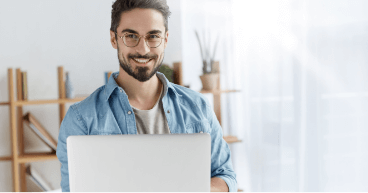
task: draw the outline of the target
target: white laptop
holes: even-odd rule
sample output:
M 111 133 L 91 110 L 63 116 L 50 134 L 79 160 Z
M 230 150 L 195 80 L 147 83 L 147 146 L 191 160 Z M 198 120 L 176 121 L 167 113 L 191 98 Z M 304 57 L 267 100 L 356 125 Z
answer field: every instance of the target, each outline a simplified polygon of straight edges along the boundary
M 149 135 L 99 135 L 71 136 L 67 138 L 67 150 L 69 169 L 69 177 L 70 191 L 95 192 L 95 191 L 112 192 L 157 192 L 210 192 L 211 158 L 211 139 L 210 134 L 203 134 L 171 134 Z

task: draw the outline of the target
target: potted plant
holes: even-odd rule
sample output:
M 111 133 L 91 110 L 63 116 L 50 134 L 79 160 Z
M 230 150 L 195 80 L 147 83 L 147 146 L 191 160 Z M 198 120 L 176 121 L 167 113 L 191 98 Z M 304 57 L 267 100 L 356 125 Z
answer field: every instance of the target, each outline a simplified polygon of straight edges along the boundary
M 217 37 L 213 51 L 212 55 L 210 55 L 210 47 L 209 43 L 207 46 L 205 36 L 202 38 L 204 39 L 203 46 L 200 40 L 200 38 L 197 31 L 195 31 L 196 36 L 200 47 L 201 54 L 203 65 L 203 75 L 199 76 L 202 82 L 203 90 L 212 90 L 217 89 L 218 85 L 219 74 L 218 71 L 218 66 L 216 70 L 215 67 L 216 61 L 215 63 L 214 58 L 216 51 L 217 45 L 219 38 Z M 217 64 L 218 65 L 218 61 Z

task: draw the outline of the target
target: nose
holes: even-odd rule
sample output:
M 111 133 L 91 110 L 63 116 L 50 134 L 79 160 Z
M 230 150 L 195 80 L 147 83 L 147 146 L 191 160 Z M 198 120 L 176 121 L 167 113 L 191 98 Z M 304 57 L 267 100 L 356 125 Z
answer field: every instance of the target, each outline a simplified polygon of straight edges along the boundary
M 135 48 L 137 53 L 139 53 L 141 55 L 145 55 L 150 52 L 150 46 L 149 48 L 145 41 L 145 38 L 143 37 L 141 37 L 139 42 L 137 46 Z

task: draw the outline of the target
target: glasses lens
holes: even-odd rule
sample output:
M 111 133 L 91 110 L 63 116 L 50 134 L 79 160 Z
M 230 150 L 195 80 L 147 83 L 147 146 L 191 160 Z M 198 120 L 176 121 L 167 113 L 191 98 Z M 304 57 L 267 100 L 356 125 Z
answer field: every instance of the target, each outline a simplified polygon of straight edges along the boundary
M 149 35 L 146 37 L 148 46 L 153 48 L 158 47 L 161 43 L 162 40 L 160 36 L 158 35 L 153 34 Z
M 125 46 L 131 47 L 136 46 L 138 44 L 139 38 L 136 34 L 125 34 L 124 36 L 124 40 L 123 38 L 125 44 L 127 45 Z

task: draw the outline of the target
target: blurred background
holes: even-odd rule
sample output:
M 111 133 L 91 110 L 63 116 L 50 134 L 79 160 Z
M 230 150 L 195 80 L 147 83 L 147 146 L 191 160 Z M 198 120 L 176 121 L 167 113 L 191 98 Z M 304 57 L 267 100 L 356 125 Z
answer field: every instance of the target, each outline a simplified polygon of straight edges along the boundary
M 165 52 L 164 63 L 170 66 L 175 62 L 182 62 L 183 83 L 196 91 L 201 90 L 202 60 L 195 30 L 207 38 L 211 45 L 219 37 L 215 60 L 219 61 L 221 88 L 241 91 L 221 95 L 221 112 L 224 135 L 237 136 L 242 142 L 230 144 L 234 169 L 237 174 L 238 188 L 245 191 L 368 191 L 368 139 L 368 17 L 367 0 L 178 0 L 167 0 L 172 14 L 169 20 L 169 42 Z M 76 95 L 88 95 L 105 83 L 104 71 L 118 71 L 119 67 L 116 50 L 112 48 L 109 39 L 112 1 L 86 0 L 71 1 L 28 0 L 8 1 L 2 0 L 0 6 L 0 102 L 5 102 L 9 99 L 7 68 L 20 68 L 28 73 L 28 90 L 29 100 L 58 98 L 57 66 L 63 66 L 69 73 Z M 43 118 L 42 123 L 56 140 L 58 135 L 58 104 L 24 106 L 23 111 L 31 111 L 35 116 Z M 30 163 L 52 189 L 60 189 L 60 165 L 58 160 Z M 0 157 L 11 155 L 9 106 L 0 105 Z M 11 161 L 0 161 L 0 191 L 13 191 Z M 25 128 L 25 152 L 50 151 L 29 129 Z M 42 191 L 34 184 L 27 181 L 27 191 Z M 204 94 L 212 102 L 212 94 Z

